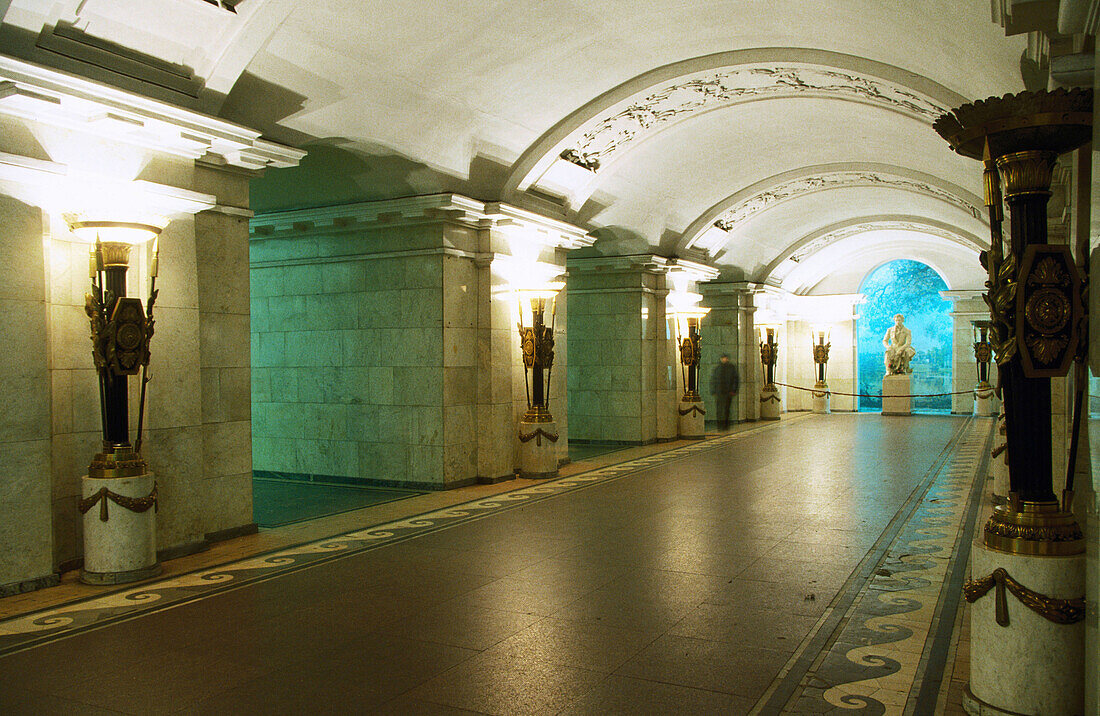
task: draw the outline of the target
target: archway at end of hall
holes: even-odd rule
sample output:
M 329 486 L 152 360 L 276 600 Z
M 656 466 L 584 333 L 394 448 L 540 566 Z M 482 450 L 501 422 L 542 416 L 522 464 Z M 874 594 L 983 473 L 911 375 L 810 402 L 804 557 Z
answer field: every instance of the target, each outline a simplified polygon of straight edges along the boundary
M 858 393 L 880 395 L 885 372 L 883 338 L 898 312 L 905 316 L 905 325 L 911 329 L 913 346 L 916 352 L 910 363 L 912 374 L 911 389 L 914 394 L 949 393 L 952 389 L 952 322 L 949 302 L 941 298 L 940 292 L 948 288 L 940 274 L 923 262 L 898 258 L 869 271 L 859 290 L 866 298 L 861 307 L 857 326 L 858 344 Z M 950 413 L 951 397 L 944 395 L 939 397 L 913 398 L 912 405 L 914 412 Z M 859 411 L 879 411 L 883 405 L 880 398 L 860 397 Z

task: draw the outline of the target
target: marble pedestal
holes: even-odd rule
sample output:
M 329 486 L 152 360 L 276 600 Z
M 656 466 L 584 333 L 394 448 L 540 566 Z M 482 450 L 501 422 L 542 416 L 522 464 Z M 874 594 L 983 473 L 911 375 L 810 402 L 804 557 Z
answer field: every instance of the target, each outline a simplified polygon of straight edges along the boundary
M 982 388 L 980 387 L 975 389 L 974 415 L 979 416 L 994 416 L 998 415 L 998 411 L 994 405 L 994 392 L 992 388 Z
M 558 473 L 558 460 L 555 446 L 559 435 L 555 422 L 534 422 L 520 421 L 518 430 L 519 442 L 519 477 L 538 479 L 556 477 Z
M 119 584 L 152 577 L 161 572 L 156 556 L 155 506 L 137 513 L 113 501 L 108 494 L 101 494 L 99 501 L 83 514 L 84 563 L 81 578 L 84 583 L 99 585 Z M 94 496 L 105 488 L 110 492 L 123 498 L 146 499 L 154 490 L 155 478 L 151 472 L 140 476 L 109 478 L 82 477 L 82 495 L 86 499 Z M 104 509 L 107 519 L 103 521 Z
M 971 605 L 970 681 L 963 701 L 968 713 L 986 715 L 1015 714 L 1065 716 L 1084 713 L 1084 651 L 1085 625 L 1083 621 L 1070 625 L 1056 624 L 1028 608 L 1006 589 L 1009 624 L 1006 628 L 998 625 L 995 618 L 996 587 Z M 1046 557 L 1005 554 L 988 549 L 979 538 L 974 544 L 971 559 L 971 578 L 976 579 L 988 576 L 999 566 L 1023 586 L 1037 593 L 1056 598 L 1079 598 L 1085 595 L 1085 555 Z
M 777 389 L 762 389 L 760 396 L 760 419 L 765 420 L 779 420 L 782 412 L 779 394 Z
M 830 414 L 831 395 L 829 392 L 827 384 L 823 382 L 819 382 L 814 384 L 814 389 L 811 394 L 812 398 L 812 412 L 815 414 Z
M 909 374 L 884 375 L 882 392 L 883 396 L 882 415 L 911 415 L 911 400 L 908 396 L 911 392 L 911 382 Z
M 680 438 L 701 439 L 705 434 L 705 411 L 703 402 L 701 398 L 693 399 L 683 398 L 678 405 L 678 434 Z

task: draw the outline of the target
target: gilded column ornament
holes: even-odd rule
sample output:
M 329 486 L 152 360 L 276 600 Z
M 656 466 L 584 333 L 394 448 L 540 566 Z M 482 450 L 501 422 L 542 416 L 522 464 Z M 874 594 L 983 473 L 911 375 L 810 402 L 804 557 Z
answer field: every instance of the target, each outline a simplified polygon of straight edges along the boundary
M 1053 169 L 1059 154 L 1076 149 L 1092 139 L 1093 94 L 1091 89 L 1057 90 L 1050 92 L 1025 92 L 966 104 L 940 117 L 933 126 L 958 154 L 983 161 L 985 192 L 991 227 L 991 249 L 981 255 L 989 276 L 985 298 L 991 313 L 990 339 L 999 369 L 998 387 L 1003 394 L 1007 438 L 1010 491 L 1008 504 L 996 507 L 984 531 L 985 545 L 991 549 L 1021 554 L 1077 554 L 1084 548 L 1080 530 L 1068 507 L 1073 484 L 1071 467 L 1061 505 L 1053 492 L 1050 377 L 1066 375 L 1074 359 L 1079 357 L 1080 331 L 1086 317 L 1082 297 L 1084 280 L 1068 247 L 1047 243 L 1047 208 Z M 1006 242 L 1002 234 L 1001 189 L 1010 214 L 1010 232 Z
M 519 317 L 517 328 L 520 339 L 527 394 L 528 408 L 523 418 L 524 423 L 548 423 L 554 421 L 549 409 L 549 388 L 554 359 L 554 327 L 556 316 L 556 296 L 563 284 L 554 282 L 548 290 L 522 290 L 518 291 Z M 548 308 L 550 314 L 548 325 L 546 315 Z M 540 446 L 542 435 L 537 439 Z M 552 441 L 556 441 L 558 436 L 554 435 Z M 549 440 L 551 434 L 544 433 Z
M 774 374 L 778 356 L 777 328 L 770 326 L 761 326 L 760 352 L 764 381 L 763 391 L 777 391 L 774 382 Z
M 964 586 L 964 595 L 967 602 L 972 603 L 983 597 L 992 589 L 996 588 L 996 623 L 1003 627 L 1009 626 L 1006 590 L 1015 596 L 1020 603 L 1046 619 L 1057 624 L 1069 625 L 1083 621 L 1085 616 L 1085 598 L 1066 599 L 1056 598 L 1041 594 L 1025 587 L 1008 574 L 1004 568 L 997 568 L 988 576 L 966 582 Z

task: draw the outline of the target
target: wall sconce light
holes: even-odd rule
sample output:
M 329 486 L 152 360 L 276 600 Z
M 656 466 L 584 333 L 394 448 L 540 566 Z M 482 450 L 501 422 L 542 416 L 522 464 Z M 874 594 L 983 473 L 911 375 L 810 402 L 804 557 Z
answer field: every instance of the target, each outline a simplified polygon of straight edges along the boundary
M 541 478 L 557 475 L 557 459 L 554 445 L 559 439 L 549 407 L 549 389 L 554 357 L 554 331 L 557 297 L 565 283 L 551 280 L 538 287 L 515 289 L 519 312 L 518 328 L 522 353 L 528 408 L 521 421 L 519 430 L 520 450 L 520 475 L 524 477 Z
M 669 312 L 674 320 L 681 367 L 683 393 L 677 409 L 678 415 L 678 435 L 683 438 L 698 439 L 705 437 L 705 409 L 698 388 L 698 377 L 701 358 L 701 320 L 709 313 L 710 309 L 698 305 L 701 296 L 682 289 L 669 294 Z
M 757 328 L 760 340 L 760 351 L 764 382 L 761 390 L 760 405 L 761 419 L 772 420 L 779 420 L 781 412 L 781 405 L 777 387 L 774 383 L 775 368 L 778 356 L 778 334 L 779 326 L 771 324 L 759 324 Z
M 778 355 L 778 325 L 762 324 L 757 326 L 760 342 L 760 351 L 764 380 L 764 390 L 773 391 L 777 389 L 774 383 L 774 373 Z
M 162 226 L 134 222 L 70 220 L 71 232 L 90 243 L 89 275 L 92 287 L 85 300 L 85 309 L 91 324 L 93 361 L 98 375 L 103 450 L 95 455 L 84 478 L 80 510 L 84 515 L 84 566 L 81 579 L 89 584 L 117 584 L 154 576 L 161 570 L 156 560 L 155 534 L 156 482 L 140 453 L 148 377 L 149 347 L 154 327 L 153 308 L 158 292 L 155 286 L 158 269 L 158 239 Z M 153 240 L 150 294 L 144 308 L 140 299 L 127 296 L 127 273 L 132 248 Z M 130 441 L 128 377 L 141 374 L 136 439 Z
M 698 391 L 698 375 L 701 356 L 701 333 L 700 329 L 701 319 L 709 313 L 710 309 L 698 307 L 688 308 L 681 307 L 673 310 L 677 333 L 677 340 L 679 348 L 684 393 L 681 400 L 695 402 L 701 400 Z

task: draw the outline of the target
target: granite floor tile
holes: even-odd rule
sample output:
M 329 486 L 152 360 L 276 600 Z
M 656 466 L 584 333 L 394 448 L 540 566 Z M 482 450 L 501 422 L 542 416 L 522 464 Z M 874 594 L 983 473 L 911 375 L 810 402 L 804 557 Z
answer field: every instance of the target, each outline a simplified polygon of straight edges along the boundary
M 789 658 L 789 653 L 759 648 L 747 644 L 712 641 L 672 635 L 666 635 L 659 638 L 614 672 L 619 675 L 738 695 L 750 699 L 758 699 Z
M 720 641 L 751 645 L 762 648 L 786 652 L 793 652 L 814 627 L 819 618 L 812 616 L 802 616 L 771 610 L 756 610 L 726 605 L 701 604 L 669 630 L 669 634 L 713 641 Z
M 488 649 L 486 655 L 505 656 L 519 662 L 541 661 L 552 664 L 608 673 L 613 671 L 655 640 L 653 633 L 621 628 L 603 624 L 549 618 L 538 622 Z
M 691 688 L 665 683 L 612 675 L 597 684 L 562 712 L 563 716 L 580 716 L 586 714 L 649 714 L 655 716 L 669 714 L 720 714 L 727 715 L 748 713 L 753 706 L 754 700 L 730 694 Z
M 380 633 L 400 636 L 483 651 L 538 621 L 540 617 L 531 614 L 458 605 L 453 606 L 441 605 L 381 629 Z
M 770 426 L 747 440 L 697 452 L 627 475 L 422 535 L 271 578 L 0 658 L 0 713 L 32 713 L 28 693 L 48 712 L 97 713 L 96 707 L 146 713 L 184 709 L 191 713 L 657 713 L 746 713 L 774 679 L 910 493 L 960 422 L 940 417 L 912 422 L 923 442 L 904 442 L 883 420 L 835 415 Z M 892 623 L 887 602 L 878 602 L 868 614 L 871 627 Z M 895 700 L 913 671 L 883 674 Z M 812 495 L 806 493 L 804 466 L 810 459 L 822 468 Z M 899 660 L 912 660 L 916 652 L 906 642 L 887 645 Z M 934 605 L 935 590 L 910 590 Z M 889 465 L 878 459 L 885 444 L 893 451 Z M 810 712 L 822 705 L 811 699 L 798 702 Z
M 542 662 L 518 662 L 504 655 L 487 655 L 464 662 L 411 691 L 408 696 L 415 699 L 491 714 L 537 714 L 556 713 L 568 707 L 606 675 L 597 672 Z

